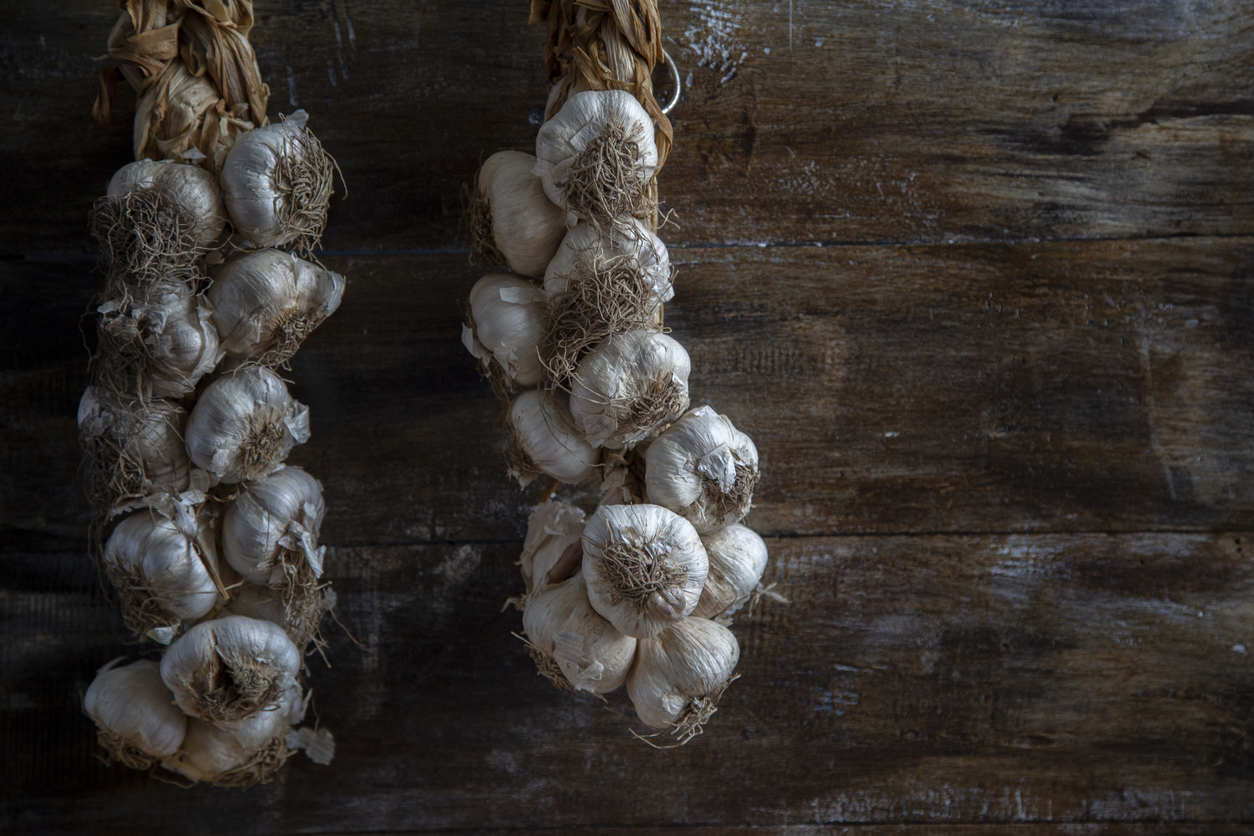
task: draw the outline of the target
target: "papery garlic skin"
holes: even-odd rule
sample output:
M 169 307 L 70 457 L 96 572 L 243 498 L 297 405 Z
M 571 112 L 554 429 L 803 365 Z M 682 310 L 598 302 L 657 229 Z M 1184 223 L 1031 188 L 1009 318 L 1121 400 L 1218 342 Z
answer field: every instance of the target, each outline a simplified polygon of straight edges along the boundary
M 112 199 L 122 199 L 135 192 L 151 188 L 159 192 L 175 206 L 191 215 L 195 220 L 191 233 L 194 244 L 205 249 L 214 244 L 221 235 L 227 219 L 222 193 L 217 181 L 211 173 L 193 165 L 164 160 L 160 161 L 142 159 L 124 166 L 113 175 L 107 187 L 107 196 Z
M 77 417 L 81 444 L 87 456 L 89 498 L 93 504 L 116 512 L 133 505 L 134 501 L 157 491 L 177 493 L 186 489 L 190 483 L 191 465 L 182 439 L 188 415 L 180 405 L 155 398 L 142 403 L 138 398 L 123 398 L 101 387 L 88 386 L 81 397 Z
M 325 224 L 327 207 L 332 188 L 333 164 L 319 142 L 305 127 L 308 117 L 306 111 L 298 110 L 285 120 L 242 134 L 228 152 L 219 176 L 228 212 L 237 230 L 255 247 L 274 247 L 295 243 L 307 250 L 315 244 Z
M 130 304 L 113 298 L 97 308 L 100 314 L 101 350 L 98 366 L 98 377 L 116 390 L 140 396 L 182 398 L 192 393 L 202 377 L 212 371 L 223 356 L 218 333 L 212 321 L 213 310 L 205 299 L 190 293 L 170 293 L 147 302 Z
M 692 367 L 689 355 L 677 341 L 663 334 L 647 331 L 630 331 L 609 336 L 581 361 L 572 378 L 570 409 L 574 425 L 594 447 L 604 446 L 611 449 L 630 448 L 648 436 L 661 424 L 678 418 L 689 406 L 688 379 Z
M 746 526 L 735 524 L 703 535 L 701 539 L 709 560 L 709 572 L 698 604 L 692 615 L 710 619 L 732 614 L 746 602 L 757 587 L 767 564 L 768 554 L 766 544 L 760 536 Z
M 516 397 L 510 407 L 509 422 L 512 432 L 506 451 L 511 473 L 524 487 L 542 473 L 567 484 L 577 484 L 592 475 L 597 458 L 596 451 L 572 428 L 569 410 L 558 398 L 530 389 Z
M 177 625 L 181 622 L 193 622 L 207 615 L 219 600 L 218 588 L 214 579 L 217 570 L 216 557 L 211 550 L 202 550 L 197 542 L 197 529 L 182 530 L 175 521 L 154 513 L 141 511 L 121 521 L 106 542 L 103 554 L 106 573 L 118 592 L 127 626 L 142 635 L 155 628 Z
M 213 320 L 221 336 L 222 345 L 227 355 L 235 359 L 255 359 L 267 365 L 283 364 L 296 352 L 304 338 L 339 307 L 345 286 L 344 276 L 289 254 L 272 248 L 240 255 L 227 261 L 216 274 L 207 294 L 213 306 Z
M 654 729 L 674 729 L 688 725 L 700 726 L 713 710 L 713 704 L 730 680 L 739 658 L 739 648 L 736 637 L 726 628 L 708 619 L 689 617 L 654 638 L 638 641 L 636 660 L 627 681 L 628 693 L 640 719 Z
M 299 467 L 285 467 L 268 476 L 245 484 L 227 507 L 223 523 L 222 540 L 223 554 L 227 562 L 249 582 L 258 585 L 278 584 L 285 580 L 285 567 L 280 563 L 290 555 L 298 555 L 311 569 L 315 578 L 321 575 L 325 548 L 316 544 L 325 509 L 320 482 Z
M 583 577 L 581 573 L 561 583 L 544 588 L 527 598 L 523 616 L 524 630 L 541 673 L 560 686 L 559 675 L 572 689 L 601 694 L 610 692 L 622 685 L 631 666 L 636 646 L 636 639 L 622 634 L 592 608 L 588 600 Z
M 540 288 L 533 283 L 507 274 L 490 274 L 481 278 L 472 288 L 469 298 L 469 322 L 463 326 L 462 339 L 468 350 L 487 367 L 494 361 L 508 380 L 521 386 L 533 386 L 539 383 L 544 373 L 539 348 L 545 334 L 545 298 Z
M 657 505 L 599 506 L 584 530 L 582 567 L 592 607 L 624 634 L 642 639 L 657 635 L 690 614 L 697 605 L 708 570 L 708 560 L 698 535 L 691 524 L 676 514 Z
M 757 449 L 749 437 L 736 429 L 730 420 L 707 406 L 691 410 L 654 440 L 644 454 L 646 462 L 646 490 L 649 501 L 671 509 L 693 523 L 699 533 L 704 533 L 739 522 L 748 513 L 759 474 Z
M 544 273 L 543 287 L 546 293 L 558 294 L 567 290 L 570 282 L 578 277 L 605 270 L 609 265 L 624 264 L 646 285 L 658 306 L 674 297 L 673 274 L 666 245 L 639 219 L 628 219 L 611 227 L 598 227 L 586 222 L 577 223 L 566 234 Z
M 540 178 L 531 172 L 537 161 L 533 155 L 515 151 L 502 151 L 489 156 L 478 172 L 477 187 L 490 219 L 490 232 L 492 244 L 512 270 L 521 275 L 534 277 L 542 275 L 566 232 L 565 215 L 546 195 Z
M 535 174 L 540 177 L 545 191 L 551 201 L 566 212 L 566 224 L 573 227 L 578 219 L 591 219 L 601 222 L 611 222 L 622 216 L 644 217 L 651 208 L 646 197 L 647 187 L 659 163 L 653 121 L 635 97 L 623 90 L 582 91 L 570 96 L 557 114 L 542 125 L 537 137 Z
M 291 398 L 283 381 L 267 368 L 249 367 L 220 378 L 209 385 L 199 397 L 188 419 L 186 433 L 186 444 L 192 463 L 227 483 L 259 478 L 279 468 L 294 445 L 309 440 L 308 408 Z
M 548 575 L 570 546 L 580 542 L 586 522 L 586 515 L 580 508 L 558 501 L 545 501 L 530 516 L 519 563 L 528 594 L 549 584 Z
M 97 724 L 99 741 L 115 758 L 132 768 L 145 769 L 176 752 L 184 740 L 188 719 L 175 704 L 173 695 L 162 681 L 156 663 L 144 659 L 122 667 L 118 659 L 101 668 L 83 696 L 83 711 Z
M 188 715 L 219 726 L 225 726 L 274 707 L 294 683 L 301 664 L 300 653 L 281 627 L 271 623 L 240 616 L 227 616 L 198 624 L 172 643 L 166 651 L 160 666 L 161 678 L 172 692 L 179 707 Z

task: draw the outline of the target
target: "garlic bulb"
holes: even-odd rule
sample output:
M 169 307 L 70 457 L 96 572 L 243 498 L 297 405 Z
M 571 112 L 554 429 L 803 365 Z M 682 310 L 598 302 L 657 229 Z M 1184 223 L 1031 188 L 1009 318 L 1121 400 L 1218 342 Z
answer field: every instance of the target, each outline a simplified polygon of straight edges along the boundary
M 193 221 L 189 231 L 194 246 L 207 249 L 216 242 L 224 229 L 227 218 L 221 190 L 213 174 L 197 166 L 165 160 L 141 159 L 124 166 L 113 175 L 107 187 L 107 197 L 112 200 L 120 200 L 142 190 L 152 189 L 163 197 L 174 211 L 185 213 Z
M 179 493 L 189 486 L 191 467 L 183 442 L 183 433 L 188 415 L 183 408 L 169 401 L 154 399 L 144 402 L 137 398 L 119 396 L 103 387 L 88 386 L 80 401 L 78 415 L 80 442 L 86 455 L 87 465 L 86 481 L 89 499 L 95 507 L 114 513 L 157 491 Z
M 227 154 L 220 175 L 226 206 L 236 229 L 255 247 L 275 247 L 293 243 L 299 251 L 308 252 L 317 245 L 326 221 L 327 209 L 333 189 L 334 163 L 315 136 L 305 126 L 308 114 L 299 109 L 284 121 L 254 130 L 240 136 Z
M 608 228 L 600 228 L 585 222 L 578 223 L 568 231 L 544 273 L 543 287 L 547 294 L 557 294 L 567 291 L 572 283 L 609 272 L 614 274 L 619 286 L 628 282 L 639 287 L 638 292 L 648 296 L 654 307 L 674 298 L 673 275 L 666 246 L 644 223 L 636 219 L 630 219 Z
M 567 484 L 577 484 L 593 474 L 597 456 L 592 447 L 572 429 L 569 408 L 554 397 L 535 390 L 528 390 L 515 398 L 509 410 L 510 436 L 505 450 L 510 474 L 525 487 L 542 473 Z
M 583 535 L 584 552 L 582 566 L 591 605 L 622 633 L 638 638 L 647 638 L 658 634 L 691 613 L 697 604 L 708 572 L 708 560 L 698 535 L 690 523 L 665 508 L 647 505 L 600 506 L 589 520 Z
M 98 740 L 111 756 L 131 768 L 147 769 L 162 759 L 175 753 L 184 740 L 188 719 L 175 705 L 173 696 L 162 681 L 156 663 L 144 659 L 119 668 L 120 658 L 100 668 L 83 699 L 83 710 L 98 726 Z
M 279 250 L 268 249 L 232 257 L 216 274 L 207 292 L 214 309 L 213 318 L 227 355 L 236 359 L 254 359 L 271 366 L 285 363 L 297 350 L 307 335 L 338 308 L 346 284 L 343 276 Z
M 187 421 L 186 442 L 191 461 L 223 482 L 232 483 L 261 477 L 278 469 L 295 444 L 309 440 L 308 408 L 291 398 L 283 381 L 268 368 L 248 367 L 216 380 L 206 388 L 197 401 Z
M 219 343 L 218 332 L 211 321 L 212 310 L 203 298 L 189 293 L 170 293 L 145 303 L 130 303 L 114 298 L 101 305 L 97 310 L 102 316 L 99 326 L 100 344 L 99 354 L 93 364 L 98 382 L 117 391 L 142 396 L 181 398 L 191 394 L 202 377 L 214 369 L 223 356 Z
M 538 348 L 545 335 L 545 301 L 543 293 L 534 283 L 504 274 L 491 274 L 481 278 L 470 291 L 467 321 L 462 330 L 463 343 L 473 356 L 481 360 L 489 376 L 499 381 L 508 392 L 514 385 L 533 386 L 540 382 L 544 371 Z
M 729 419 L 704 406 L 690 411 L 653 441 L 644 455 L 646 462 L 646 490 L 650 501 L 671 509 L 690 521 L 701 534 L 741 521 L 748 512 L 759 475 L 757 450 L 750 438 L 737 430 Z
M 523 624 L 531 653 L 539 671 L 558 686 L 600 694 L 612 691 L 622 685 L 631 666 L 636 646 L 636 639 L 622 634 L 592 608 L 589 602 L 582 573 L 563 582 L 543 589 L 528 597 L 523 614 Z
M 241 720 L 274 706 L 294 683 L 301 661 L 300 653 L 282 629 L 274 624 L 241 616 L 227 616 L 198 624 L 172 643 L 166 651 L 160 666 L 161 678 L 172 692 L 179 707 L 188 715 L 219 726 Z
M 583 511 L 572 505 L 556 501 L 545 501 L 529 517 L 527 530 L 519 563 L 528 594 L 549 584 L 548 576 L 571 546 L 580 543 L 585 524 L 586 516 Z M 577 565 L 568 569 L 572 575 Z
M 335 591 L 328 587 L 319 586 L 311 596 L 293 595 L 291 589 L 264 587 L 243 583 L 231 588 L 231 599 L 224 612 L 231 615 L 238 615 L 270 622 L 284 629 L 302 656 L 312 640 L 320 649 L 322 645 L 318 627 L 321 616 L 335 608 L 337 598 Z
M 535 174 L 540 177 L 545 191 L 551 201 L 566 212 L 567 226 L 574 226 L 577 219 L 592 220 L 599 224 L 608 224 L 624 216 L 646 217 L 654 206 L 647 189 L 659 163 L 653 121 L 634 96 L 624 90 L 581 91 L 570 96 L 558 113 L 542 125 L 537 137 Z
M 766 567 L 768 555 L 766 545 L 760 536 L 746 526 L 735 524 L 703 535 L 701 539 L 709 559 L 709 572 L 697 606 L 693 614 L 699 617 L 713 619 L 725 613 L 729 615 L 745 603 L 756 588 Z
M 168 644 L 180 623 L 195 621 L 207 615 L 218 602 L 217 557 L 211 548 L 202 548 L 198 541 L 213 540 L 206 514 L 198 521 L 191 517 L 177 521 L 149 512 L 141 512 L 125 518 L 114 530 L 105 545 L 103 555 L 105 573 L 118 593 L 125 623 L 134 632 Z
M 649 435 L 661 424 L 678 418 L 689 406 L 688 381 L 691 365 L 688 354 L 677 341 L 663 334 L 638 330 L 609 336 L 581 361 L 572 378 L 570 409 L 574 425 L 594 447 L 629 448 Z
M 700 733 L 701 726 L 716 710 L 716 703 L 729 683 L 739 658 L 739 648 L 736 637 L 726 628 L 708 619 L 689 617 L 654 638 L 639 640 L 636 660 L 627 682 L 628 694 L 641 720 L 654 729 L 671 729 L 681 743 Z
M 471 208 L 472 232 L 476 248 L 494 261 L 503 261 L 515 272 L 524 276 L 541 276 L 566 232 L 564 212 L 548 199 L 539 178 L 531 172 L 537 161 L 533 155 L 515 151 L 501 151 L 490 156 L 480 168 L 475 186 L 475 200 Z

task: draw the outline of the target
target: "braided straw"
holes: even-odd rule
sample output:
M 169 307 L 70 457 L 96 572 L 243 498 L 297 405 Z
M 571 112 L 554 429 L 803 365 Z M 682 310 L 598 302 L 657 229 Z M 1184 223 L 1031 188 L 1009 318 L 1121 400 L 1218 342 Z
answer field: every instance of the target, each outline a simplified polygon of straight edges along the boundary
M 247 36 L 253 25 L 253 0 L 120 0 L 123 11 L 108 38 L 109 52 L 102 59 L 99 93 L 92 114 L 101 125 L 109 125 L 119 74 L 139 94 L 134 127 L 135 159 L 167 159 L 197 163 L 204 154 L 203 166 L 217 173 L 237 135 L 267 124 L 266 111 L 270 89 L 262 82 L 255 55 Z

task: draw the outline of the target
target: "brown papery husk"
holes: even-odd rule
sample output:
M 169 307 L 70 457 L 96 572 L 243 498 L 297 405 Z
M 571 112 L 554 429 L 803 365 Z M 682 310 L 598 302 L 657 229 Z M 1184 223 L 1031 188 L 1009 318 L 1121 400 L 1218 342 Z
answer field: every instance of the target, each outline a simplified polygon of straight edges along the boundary
M 137 190 L 121 198 L 103 197 L 97 200 L 90 214 L 90 229 L 100 248 L 100 268 L 107 276 L 106 297 L 127 302 L 143 300 L 170 293 L 183 294 L 195 292 L 202 278 L 197 264 L 204 251 L 196 246 L 193 234 L 196 218 L 191 212 L 175 203 L 156 188 Z
M 743 518 L 750 508 L 755 487 L 760 477 L 760 471 L 756 466 L 737 463 L 735 467 L 736 476 L 731 491 L 725 491 L 717 481 L 704 477 L 702 484 L 703 498 L 719 520 L 735 522 Z
M 303 257 L 316 261 L 312 251 L 318 248 L 326 222 L 329 204 L 334 190 L 334 179 L 338 166 L 313 133 L 307 129 L 302 129 L 299 148 L 295 146 L 296 140 L 289 137 L 284 139 L 284 153 L 280 154 L 275 176 L 275 190 L 286 198 L 280 202 L 277 218 L 283 229 L 292 236 L 287 245 Z
M 296 751 L 287 746 L 287 732 L 286 727 L 283 731 L 242 764 L 219 774 L 208 782 L 216 787 L 247 789 L 258 784 L 268 783 Z
M 108 763 L 116 761 L 132 769 L 146 770 L 151 768 L 160 762 L 161 758 L 150 755 L 137 748 L 119 735 L 104 728 L 97 728 L 97 737 L 99 745 L 107 751 L 108 755 L 104 760 Z
M 637 125 L 631 129 L 614 119 L 608 123 L 603 131 L 587 145 L 584 151 L 572 164 L 567 174 L 565 194 L 569 210 L 599 228 L 613 226 L 617 220 L 628 216 L 643 219 L 652 218 L 657 208 L 656 201 L 649 187 L 654 174 L 653 167 L 642 166 L 638 145 L 643 128 Z
M 283 690 L 278 684 L 282 669 L 246 656 L 236 649 L 218 647 L 211 666 L 199 675 L 180 676 L 180 684 L 194 700 L 195 716 L 205 721 L 219 725 L 244 719 L 278 700 Z
M 738 674 L 732 676 L 729 680 L 702 697 L 690 700 L 679 720 L 669 730 L 649 735 L 642 735 L 632 730 L 632 735 L 655 749 L 671 749 L 681 747 L 703 732 L 704 726 L 718 710 L 717 704 L 732 682 L 739 678 Z M 657 744 L 652 741 L 663 734 L 668 734 L 678 742 L 670 744 Z
M 471 186 L 463 186 L 463 201 L 466 207 L 465 214 L 471 240 L 470 264 L 487 268 L 507 264 L 504 255 L 496 245 L 491 204 L 480 186 L 480 177 L 477 172 Z

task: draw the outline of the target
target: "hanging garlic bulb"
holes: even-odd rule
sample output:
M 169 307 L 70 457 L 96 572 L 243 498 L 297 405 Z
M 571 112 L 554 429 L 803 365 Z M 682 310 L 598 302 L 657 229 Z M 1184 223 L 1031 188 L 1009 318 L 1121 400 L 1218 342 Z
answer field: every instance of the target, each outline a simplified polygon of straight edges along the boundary
M 716 710 L 716 703 L 729 683 L 739 658 L 739 648 L 736 637 L 726 628 L 708 619 L 689 617 L 654 638 L 640 640 L 637 646 L 636 660 L 627 682 L 628 694 L 641 720 L 654 729 L 671 729 L 681 743 L 700 733 L 701 726 Z
M 321 483 L 299 467 L 285 467 L 268 476 L 245 484 L 226 510 L 222 538 L 223 553 L 228 563 L 250 583 L 261 585 L 281 584 L 305 565 L 317 578 L 321 573 L 325 547 L 317 546 L 317 537 L 325 512 Z
M 212 246 L 220 237 L 227 219 L 222 193 L 214 176 L 209 172 L 196 166 L 166 160 L 158 161 L 142 159 L 124 166 L 113 175 L 107 187 L 107 197 L 115 202 L 143 190 L 152 189 L 168 202 L 169 206 L 188 215 L 193 221 L 190 231 L 191 239 L 195 246 L 205 248 Z
M 291 589 L 260 587 L 246 583 L 231 588 L 231 600 L 224 610 L 225 614 L 244 616 L 270 622 L 284 629 L 303 657 L 310 641 L 318 641 L 318 647 L 322 646 L 319 638 L 318 623 L 324 614 L 334 609 L 337 599 L 335 591 L 328 587 L 319 587 L 311 601 L 302 601 L 293 595 Z
M 188 419 L 186 433 L 187 448 L 193 463 L 227 483 L 259 478 L 279 468 L 294 445 L 309 440 L 308 408 L 292 399 L 283 381 L 268 368 L 248 367 L 214 381 L 200 395 Z
M 562 583 L 542 588 L 525 601 L 523 624 L 532 656 L 540 672 L 556 685 L 601 694 L 610 692 L 622 685 L 631 666 L 636 646 L 636 639 L 620 633 L 590 605 L 582 572 Z
M 541 276 L 566 232 L 564 212 L 549 200 L 538 177 L 531 172 L 537 161 L 533 155 L 515 151 L 501 151 L 490 156 L 479 169 L 475 186 L 475 200 L 471 208 L 474 247 L 495 261 L 503 261 L 515 272 L 524 276 Z
M 217 562 L 213 548 L 203 548 L 200 543 L 214 541 L 207 514 L 198 521 L 191 515 L 177 521 L 151 512 L 140 512 L 125 519 L 116 527 L 105 545 L 103 556 L 105 572 L 118 594 L 125 623 L 135 634 L 148 636 L 164 644 L 170 642 L 180 623 L 193 622 L 207 615 L 218 601 Z
M 142 660 L 119 668 L 120 658 L 100 668 L 83 698 L 83 710 L 98 726 L 98 740 L 111 756 L 131 768 L 146 769 L 176 752 L 184 740 L 189 719 L 175 705 L 173 696 L 161 679 L 156 662 Z
M 176 404 L 158 399 L 143 401 L 137 398 L 120 396 L 102 387 L 88 386 L 80 401 L 78 415 L 80 442 L 87 459 L 87 492 L 94 507 L 116 513 L 139 499 L 158 491 L 177 493 L 188 488 L 191 468 L 183 441 L 183 433 L 187 418 L 186 410 Z
M 748 513 L 759 474 L 757 450 L 750 438 L 736 429 L 730 420 L 706 405 L 690 411 L 653 441 L 644 455 L 646 462 L 646 490 L 650 501 L 671 509 L 693 523 L 698 532 L 705 533 L 740 521 Z
M 545 301 L 543 293 L 534 283 L 504 274 L 490 274 L 481 278 L 470 291 L 467 322 L 462 329 L 462 341 L 471 354 L 482 361 L 488 375 L 500 381 L 506 392 L 514 385 L 533 386 L 541 381 L 543 370 L 538 347 L 545 334 Z
M 638 638 L 647 638 L 658 634 L 690 614 L 697 605 L 708 570 L 708 560 L 698 535 L 690 523 L 664 507 L 645 505 L 599 506 L 584 530 L 582 566 L 591 605 L 622 633 Z
M 677 341 L 663 334 L 646 331 L 630 331 L 609 336 L 581 361 L 572 378 L 570 409 L 574 425 L 594 447 L 629 448 L 648 436 L 661 424 L 678 418 L 689 406 L 688 379 L 691 368 L 689 355 Z
M 293 684 L 301 663 L 300 653 L 281 627 L 271 623 L 239 616 L 228 616 L 198 624 L 170 645 L 162 659 L 160 667 L 162 680 L 174 694 L 177 704 L 188 715 L 216 725 L 223 725 L 238 721 L 274 706 Z
M 111 299 L 100 306 L 100 353 L 93 364 L 98 382 L 117 391 L 143 396 L 181 398 L 191 394 L 202 377 L 213 370 L 223 356 L 217 331 L 212 322 L 213 311 L 203 298 L 189 293 L 169 293 L 149 302 L 129 304 L 117 298 Z
M 547 294 L 557 294 L 567 291 L 572 283 L 600 274 L 613 273 L 619 287 L 610 288 L 619 292 L 627 292 L 627 288 L 620 287 L 630 279 L 631 290 L 649 298 L 654 307 L 674 298 L 673 274 L 666 245 L 642 221 L 632 218 L 610 227 L 600 228 L 585 222 L 577 223 L 566 234 L 544 273 L 543 287 Z
M 305 126 L 309 115 L 299 109 L 284 121 L 254 130 L 240 136 L 227 154 L 220 175 L 226 205 L 236 229 L 255 247 L 276 247 L 291 243 L 301 252 L 308 252 L 316 246 L 321 236 L 333 187 L 334 163 L 315 136 Z
M 510 473 L 525 487 L 542 473 L 567 484 L 577 484 L 592 475 L 597 458 L 595 450 L 572 429 L 569 408 L 554 397 L 535 390 L 527 390 L 514 399 L 509 412 L 510 437 L 507 443 L 506 456 Z
M 590 219 L 599 224 L 609 224 L 624 216 L 646 217 L 654 205 L 647 189 L 659 163 L 653 121 L 635 97 L 624 90 L 581 91 L 570 96 L 558 113 L 542 125 L 537 137 L 535 174 L 540 177 L 549 199 L 566 212 L 567 226 L 574 226 L 577 219 Z
M 572 546 L 580 543 L 586 520 L 586 516 L 582 510 L 572 505 L 556 501 L 545 501 L 529 517 L 527 530 L 519 563 L 528 594 L 551 583 L 549 574 Z M 563 571 L 572 574 L 578 568 L 576 564 Z M 558 582 L 565 577 L 552 579 Z
M 227 355 L 236 359 L 254 359 L 269 367 L 285 363 L 297 350 L 307 335 L 339 307 L 345 285 L 345 277 L 285 252 L 267 249 L 240 255 L 229 260 L 216 274 L 207 294 L 214 308 L 213 319 Z
M 701 539 L 709 560 L 709 572 L 697 606 L 693 613 L 697 617 L 713 619 L 723 614 L 730 615 L 742 606 L 758 586 L 767 563 L 768 554 L 766 545 L 760 536 L 746 526 L 735 524 L 703 535 Z

